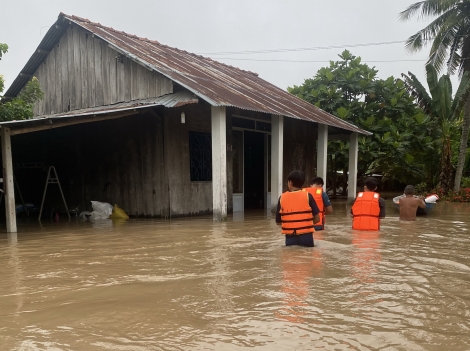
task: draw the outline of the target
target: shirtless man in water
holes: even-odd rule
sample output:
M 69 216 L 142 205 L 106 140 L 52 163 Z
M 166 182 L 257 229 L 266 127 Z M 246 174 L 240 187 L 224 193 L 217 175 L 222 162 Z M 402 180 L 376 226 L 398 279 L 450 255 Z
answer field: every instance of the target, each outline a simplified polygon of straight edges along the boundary
M 422 196 L 418 198 L 414 198 L 415 188 L 411 185 L 406 186 L 404 191 L 405 197 L 399 199 L 400 216 L 400 220 L 409 221 L 416 221 L 416 212 L 418 207 L 423 208 L 427 208 Z

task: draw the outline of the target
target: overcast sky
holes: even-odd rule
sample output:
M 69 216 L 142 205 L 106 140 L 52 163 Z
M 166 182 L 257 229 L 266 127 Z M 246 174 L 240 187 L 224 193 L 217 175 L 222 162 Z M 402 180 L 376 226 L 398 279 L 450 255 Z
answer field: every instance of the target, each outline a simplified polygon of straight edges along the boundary
M 22 0 L 6 1 L 1 4 L 0 41 L 9 44 L 9 51 L 0 62 L 0 73 L 6 77 L 6 89 L 16 77 L 39 44 L 48 29 L 56 20 L 60 12 L 79 16 L 128 33 L 155 40 L 163 44 L 203 55 L 240 68 L 256 72 L 264 79 L 284 89 L 290 86 L 303 84 L 304 79 L 313 77 L 319 68 L 324 67 L 349 45 L 403 41 L 426 25 L 429 21 L 412 20 L 408 22 L 400 22 L 397 15 L 415 1 L 405 0 L 222 0 L 133 0 L 129 1 L 75 0 Z M 424 64 L 429 50 L 414 54 L 406 53 L 403 43 L 352 47 L 348 48 L 355 56 L 361 56 L 364 62 L 377 68 L 379 77 L 384 78 L 391 76 L 399 77 L 402 72 L 414 72 L 424 84 Z M 249 54 L 239 54 L 246 51 L 331 47 L 333 46 L 345 47 L 340 48 Z M 238 52 L 224 55 L 220 52 Z

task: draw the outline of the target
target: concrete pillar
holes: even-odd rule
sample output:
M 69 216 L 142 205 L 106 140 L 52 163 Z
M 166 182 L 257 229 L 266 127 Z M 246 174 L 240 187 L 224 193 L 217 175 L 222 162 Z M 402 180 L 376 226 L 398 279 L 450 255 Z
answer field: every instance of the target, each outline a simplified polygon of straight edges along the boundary
M 318 129 L 317 152 L 317 169 L 316 176 L 322 177 L 326 186 L 327 168 L 327 156 L 328 134 L 328 125 L 322 124 L 318 124 Z
M 3 164 L 3 186 L 5 203 L 6 215 L 6 225 L 8 233 L 17 233 L 16 216 L 16 211 L 14 191 L 13 169 L 12 164 L 12 155 L 11 144 L 10 129 L 2 126 L 1 131 L 2 154 Z
M 226 133 L 226 107 L 217 107 L 211 106 L 211 125 L 212 147 L 212 178 L 213 200 L 213 217 L 214 221 L 222 221 L 227 219 L 227 180 Z
M 276 210 L 279 198 L 282 193 L 283 181 L 283 127 L 284 117 L 280 115 L 272 115 L 271 138 L 271 211 L 274 213 Z
M 17 233 L 16 232 L 12 232 L 7 234 L 7 240 L 8 244 L 12 245 L 16 245 L 18 241 Z
M 348 203 L 350 203 L 355 199 L 357 191 L 357 176 L 358 154 L 358 133 L 354 132 L 350 136 L 349 160 L 349 164 L 348 187 Z

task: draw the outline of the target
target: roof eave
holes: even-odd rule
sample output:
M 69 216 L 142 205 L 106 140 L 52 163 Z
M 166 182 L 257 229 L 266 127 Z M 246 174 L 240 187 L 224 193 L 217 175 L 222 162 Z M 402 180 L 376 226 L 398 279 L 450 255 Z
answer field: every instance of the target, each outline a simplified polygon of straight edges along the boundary
M 39 66 L 44 60 L 44 59 L 57 43 L 67 28 L 59 22 L 65 18 L 61 13 L 56 21 L 48 30 L 33 54 L 13 82 L 5 93 L 5 97 L 9 99 L 16 97 L 27 83 L 28 83 L 32 76 L 36 71 Z

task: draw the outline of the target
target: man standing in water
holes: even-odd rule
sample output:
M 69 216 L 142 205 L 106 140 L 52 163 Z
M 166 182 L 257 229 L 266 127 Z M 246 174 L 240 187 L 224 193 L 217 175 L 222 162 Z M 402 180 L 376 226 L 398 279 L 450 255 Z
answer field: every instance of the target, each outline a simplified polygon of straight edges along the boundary
M 425 209 L 426 205 L 424 201 L 422 196 L 418 197 L 414 197 L 415 189 L 413 185 L 409 185 L 405 187 L 404 193 L 405 197 L 400 198 L 399 201 L 400 220 L 409 221 L 416 221 L 416 216 L 417 208 L 419 207 Z
M 314 223 L 315 232 L 316 231 L 324 230 L 325 220 L 325 215 L 333 213 L 333 209 L 329 198 L 325 191 L 323 191 L 323 187 L 324 183 L 323 178 L 319 177 L 314 177 L 310 182 L 310 187 L 304 189 L 312 195 L 320 211 L 320 221 Z
M 353 218 L 352 228 L 358 230 L 380 230 L 380 219 L 385 218 L 385 202 L 376 191 L 378 186 L 377 180 L 373 177 L 368 177 L 364 183 L 364 191 L 359 193 L 352 205 L 351 211 L 351 215 Z
M 302 190 L 305 180 L 305 176 L 303 172 L 299 171 L 293 171 L 288 175 L 287 182 L 289 191 L 282 194 L 279 199 L 276 214 L 276 223 L 282 226 L 281 232 L 285 235 L 285 240 L 286 246 L 297 245 L 310 247 L 314 246 L 313 234 L 314 230 L 314 223 L 319 222 L 319 210 L 312 195 L 307 192 Z

